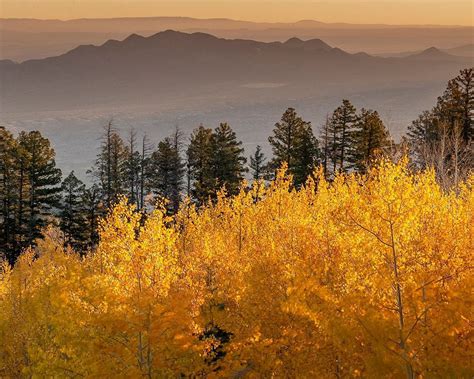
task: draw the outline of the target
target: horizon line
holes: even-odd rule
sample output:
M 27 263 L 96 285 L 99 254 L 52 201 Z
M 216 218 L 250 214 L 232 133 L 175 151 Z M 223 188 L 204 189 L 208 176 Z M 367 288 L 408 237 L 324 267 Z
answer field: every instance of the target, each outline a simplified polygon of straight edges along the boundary
M 46 18 L 24 17 L 0 17 L 0 20 L 15 21 L 23 20 L 38 21 L 49 21 L 66 22 L 90 20 L 111 20 L 134 19 L 152 19 L 156 18 L 167 19 L 185 19 L 207 21 L 212 21 L 221 20 L 226 21 L 245 22 L 255 24 L 265 24 L 276 25 L 274 24 L 289 25 L 305 22 L 312 22 L 327 25 L 342 25 L 365 26 L 407 27 L 437 27 L 444 28 L 455 27 L 470 28 L 474 27 L 474 24 L 467 25 L 463 24 L 399 24 L 377 23 L 361 23 L 339 22 L 329 22 L 312 19 L 301 19 L 294 21 L 257 21 L 245 19 L 237 19 L 225 17 L 219 17 L 203 18 L 187 16 L 120 16 L 118 17 L 91 17 L 69 18 L 62 19 L 60 18 Z

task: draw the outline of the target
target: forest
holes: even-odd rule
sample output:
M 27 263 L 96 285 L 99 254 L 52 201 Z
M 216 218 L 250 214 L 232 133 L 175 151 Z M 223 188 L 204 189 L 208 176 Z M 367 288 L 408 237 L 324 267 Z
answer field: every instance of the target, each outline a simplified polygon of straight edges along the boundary
M 91 185 L 87 186 L 72 172 L 63 178 L 50 142 L 37 131 L 23 132 L 16 136 L 2 126 L 0 132 L 0 377 L 274 377 L 288 378 L 396 377 L 473 377 L 472 313 L 474 196 L 473 115 L 474 111 L 473 68 L 468 68 L 451 80 L 432 108 L 413 121 L 402 141 L 394 142 L 377 111 L 356 108 L 346 99 L 330 114 L 318 132 L 292 108 L 287 108 L 268 139 L 273 156 L 265 157 L 260 146 L 248 157 L 232 127 L 224 122 L 214 129 L 199 125 L 186 142 L 179 129 L 156 145 L 132 130 L 124 137 L 111 122 L 104 127 L 101 146 L 89 174 Z

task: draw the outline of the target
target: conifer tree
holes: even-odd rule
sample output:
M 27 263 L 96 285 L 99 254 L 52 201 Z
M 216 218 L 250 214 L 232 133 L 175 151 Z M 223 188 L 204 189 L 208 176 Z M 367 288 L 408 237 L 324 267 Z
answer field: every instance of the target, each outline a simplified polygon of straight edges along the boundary
M 28 157 L 27 171 L 28 179 L 28 199 L 26 207 L 26 217 L 24 221 L 27 227 L 24 242 L 28 245 L 34 242 L 35 239 L 41 237 L 41 229 L 47 225 L 48 219 L 51 216 L 53 209 L 59 205 L 61 189 L 59 185 L 61 181 L 61 171 L 56 167 L 55 158 L 55 153 L 48 139 L 44 138 L 38 131 L 27 132 L 21 132 L 18 139 L 19 146 L 25 152 L 25 156 Z
M 148 174 L 149 166 L 151 161 L 150 156 L 152 148 L 145 133 L 142 139 L 141 149 L 140 154 L 140 172 L 139 181 L 138 208 L 143 209 L 145 205 L 145 200 L 146 192 L 149 186 L 148 179 Z
M 125 166 L 127 186 L 127 196 L 131 204 L 135 204 L 139 208 L 140 196 L 140 183 L 141 165 L 142 161 L 140 153 L 137 147 L 136 137 L 136 133 L 132 128 L 129 135 Z
M 99 218 L 105 216 L 105 211 L 101 197 L 101 192 L 98 185 L 94 184 L 89 188 L 85 189 L 82 198 L 85 225 L 84 230 L 84 234 L 83 249 L 94 249 L 98 242 L 99 238 Z
M 296 163 L 293 170 L 294 181 L 297 186 L 304 184 L 308 177 L 313 173 L 314 169 L 319 163 L 319 157 L 318 140 L 313 136 L 312 128 L 310 123 L 307 123 L 302 126 L 298 134 L 296 141 Z
M 241 146 L 242 142 L 237 140 L 236 134 L 227 123 L 221 123 L 214 131 L 212 138 L 213 162 L 213 172 L 217 190 L 225 186 L 227 192 L 230 196 L 238 192 L 245 170 L 246 158 L 243 156 L 244 150 Z
M 352 148 L 354 145 L 353 136 L 354 138 L 354 130 L 357 120 L 356 110 L 349 100 L 344 99 L 341 106 L 340 106 L 333 112 L 329 126 L 329 133 L 330 137 L 329 144 L 329 149 L 332 161 L 332 170 L 333 174 L 346 171 L 353 167 L 353 153 Z
M 102 143 L 93 168 L 88 172 L 93 175 L 97 182 L 101 191 L 101 195 L 107 208 L 109 208 L 118 198 L 118 196 L 127 192 L 127 164 L 129 153 L 123 140 L 113 126 L 111 120 L 105 127 L 102 139 Z
M 212 141 L 213 137 L 212 129 L 205 127 L 201 125 L 192 133 L 187 151 L 188 177 L 191 197 L 196 200 L 198 204 L 202 204 L 208 200 L 215 192 L 216 186 L 213 167 L 213 145 Z
M 11 133 L 4 127 L 0 127 L 0 237 L 0 255 L 4 255 L 12 262 L 12 253 L 15 248 L 16 234 L 17 232 L 15 215 L 18 198 L 18 185 L 17 176 L 18 174 L 16 156 L 16 151 L 18 148 L 16 141 Z
M 473 124 L 474 110 L 474 68 L 461 70 L 458 76 L 448 82 L 447 87 L 443 95 L 438 98 L 438 102 L 434 110 L 437 119 L 448 125 L 448 130 L 452 131 L 458 125 L 461 130 L 461 136 L 466 144 L 474 138 Z
M 65 243 L 76 249 L 76 251 L 82 251 L 86 241 L 86 230 L 87 226 L 84 203 L 85 187 L 84 183 L 75 176 L 74 171 L 72 171 L 63 181 L 61 186 L 62 192 L 62 198 L 59 215 L 60 219 L 60 227 L 64 234 L 65 238 Z
M 362 108 L 357 120 L 356 129 L 353 140 L 354 144 L 353 150 L 354 158 L 354 165 L 356 169 L 362 172 L 365 171 L 370 162 L 376 157 L 383 153 L 390 143 L 389 138 L 389 134 L 377 111 L 367 110 Z
M 303 184 L 307 177 L 312 171 L 317 160 L 318 153 L 317 148 L 317 142 L 313 135 L 310 123 L 303 120 L 296 112 L 294 108 L 288 108 L 283 114 L 280 122 L 276 123 L 273 132 L 273 136 L 269 136 L 269 141 L 272 147 L 274 157 L 270 164 L 273 170 L 277 169 L 285 162 L 287 163 L 289 172 L 294 175 L 294 183 L 296 186 Z
M 182 135 L 178 128 L 172 136 L 167 137 L 158 144 L 157 150 L 152 153 L 150 161 L 149 176 L 151 191 L 160 196 L 169 200 L 168 210 L 173 213 L 178 211 L 181 198 L 181 193 L 183 189 L 184 164 L 181 155 Z
M 331 155 L 330 146 L 330 119 L 328 115 L 322 127 L 320 135 L 321 147 L 321 163 L 325 174 L 327 177 L 328 173 L 329 165 L 332 159 Z
M 473 141 L 473 123 L 474 111 L 473 68 L 461 70 L 457 77 L 449 81 L 443 95 L 438 98 L 437 103 L 431 111 L 425 111 L 409 126 L 407 135 L 409 140 L 411 156 L 416 166 L 422 168 L 434 166 L 438 179 L 445 188 L 458 184 L 461 179 L 466 177 L 474 166 Z
M 264 153 L 263 153 L 260 145 L 257 145 L 256 150 L 253 156 L 250 157 L 250 162 L 249 166 L 251 171 L 252 177 L 255 180 L 259 180 L 265 177 L 265 163 L 266 159 Z

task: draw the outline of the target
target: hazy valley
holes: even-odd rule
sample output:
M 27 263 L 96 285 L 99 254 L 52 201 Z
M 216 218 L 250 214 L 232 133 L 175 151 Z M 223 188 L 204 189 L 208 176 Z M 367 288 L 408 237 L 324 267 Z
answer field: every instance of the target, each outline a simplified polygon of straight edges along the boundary
M 96 148 L 101 126 L 110 118 L 123 130 L 134 128 L 141 133 L 147 133 L 152 140 L 160 139 L 177 125 L 187 134 L 199 124 L 214 126 L 220 121 L 229 122 L 250 149 L 256 143 L 267 149 L 266 138 L 286 106 L 293 106 L 318 129 L 325 118 L 343 98 L 350 98 L 356 106 L 377 109 L 381 114 L 395 139 L 399 138 L 411 121 L 423 110 L 429 108 L 444 87 L 446 81 L 455 75 L 459 69 L 472 65 L 472 58 L 451 55 L 434 48 L 402 58 L 381 58 L 362 53 L 350 54 L 319 39 L 304 41 L 294 37 L 284 42 L 267 43 L 249 40 L 229 40 L 202 33 L 190 34 L 165 30 L 147 38 L 133 33 L 122 41 L 110 40 L 99 46 L 83 45 L 59 56 L 19 63 L 3 60 L 0 67 L 2 122 L 14 130 L 37 129 L 53 140 L 56 147 L 60 166 L 67 170 L 73 168 L 83 175 Z M 73 146 L 70 142 L 71 135 L 75 135 Z

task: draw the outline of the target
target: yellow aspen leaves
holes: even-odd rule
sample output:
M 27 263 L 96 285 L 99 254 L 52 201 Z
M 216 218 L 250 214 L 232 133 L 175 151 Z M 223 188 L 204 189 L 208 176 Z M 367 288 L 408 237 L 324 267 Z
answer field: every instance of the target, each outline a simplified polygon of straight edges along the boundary
M 358 377 L 411 378 L 453 377 L 468 378 L 473 377 L 472 344 L 474 194 L 472 176 L 455 191 L 445 192 L 436 182 L 434 172 L 412 173 L 406 161 L 395 164 L 383 160 L 363 175 L 339 175 L 329 183 L 318 170 L 302 189 L 294 189 L 284 167 L 272 183 L 243 184 L 240 193 L 232 197 L 218 196 L 216 201 L 199 208 L 185 201 L 177 215 L 170 218 L 160 206 L 150 214 L 142 214 L 122 198 L 100 225 L 100 241 L 95 251 L 82 258 L 63 245 L 60 235 L 51 228 L 35 250 L 26 250 L 13 268 L 2 262 L 0 270 L 0 377 L 173 377 L 320 378 Z

